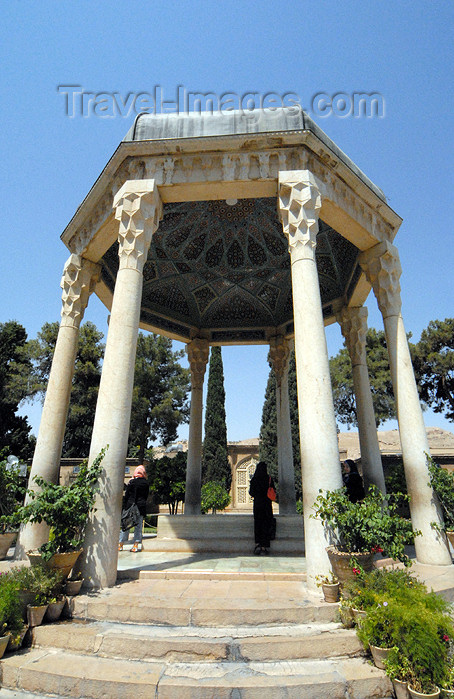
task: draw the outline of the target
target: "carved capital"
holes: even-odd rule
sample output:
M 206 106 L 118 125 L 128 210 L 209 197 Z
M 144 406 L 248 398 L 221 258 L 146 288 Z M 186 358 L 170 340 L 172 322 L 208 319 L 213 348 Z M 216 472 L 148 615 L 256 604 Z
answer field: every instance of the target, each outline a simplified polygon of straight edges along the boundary
M 368 312 L 366 307 L 344 307 L 341 312 L 337 315 L 337 319 L 340 325 L 342 334 L 345 339 L 350 358 L 353 366 L 361 364 L 366 365 L 366 346 L 367 320 Z
M 119 246 L 120 269 L 129 268 L 142 272 L 147 256 L 152 237 L 157 228 L 162 217 L 162 204 L 157 185 L 153 179 L 147 180 L 127 180 L 114 197 L 115 218 L 119 221 L 119 234 L 118 238 Z
M 100 277 L 100 265 L 94 263 L 87 260 L 76 254 L 71 254 L 65 264 L 61 281 L 62 295 L 61 325 L 77 328 L 80 326 L 88 301 L 90 293 L 94 290 L 96 284 Z
M 270 337 L 270 349 L 268 355 L 268 362 L 270 366 L 274 371 L 276 379 L 276 383 L 278 387 L 281 385 L 284 374 L 288 369 L 288 364 L 290 352 L 288 344 L 283 336 Z
M 315 259 L 316 238 L 318 231 L 318 213 L 321 207 L 321 193 L 314 176 L 309 170 L 279 171 L 279 215 L 282 222 L 284 232 L 288 240 L 290 253 L 297 251 L 300 258 Z
M 373 289 L 380 310 L 384 318 L 394 315 L 400 315 L 401 309 L 401 297 L 400 293 L 401 289 L 399 280 L 402 272 L 397 248 L 387 241 L 385 241 L 360 254 L 359 259 L 360 265 Z
M 207 340 L 202 338 L 196 338 L 187 344 L 186 349 L 191 371 L 191 381 L 192 389 L 203 389 L 203 384 L 204 376 L 209 355 L 209 344 Z

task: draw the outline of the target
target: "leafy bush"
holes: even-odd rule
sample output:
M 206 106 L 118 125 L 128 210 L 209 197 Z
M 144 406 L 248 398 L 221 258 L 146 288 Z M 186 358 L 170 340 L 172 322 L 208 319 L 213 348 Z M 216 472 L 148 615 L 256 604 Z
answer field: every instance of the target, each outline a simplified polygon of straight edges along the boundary
M 445 530 L 454 530 L 454 473 L 446 470 L 435 463 L 432 458 L 427 455 L 430 478 L 430 484 L 439 499 L 443 512 Z
M 411 522 L 401 517 L 396 513 L 397 505 L 394 498 L 382 494 L 377 488 L 372 486 L 363 501 L 353 503 L 349 500 L 345 488 L 320 494 L 314 504 L 314 513 L 311 517 L 321 519 L 333 543 L 339 550 L 353 553 L 374 551 L 402 562 L 406 565 L 410 565 L 410 561 L 405 552 L 405 546 L 414 543 L 414 537 L 420 532 L 413 532 Z
M 62 587 L 61 583 L 62 579 L 62 575 L 60 571 L 54 570 L 50 570 L 40 565 L 28 566 L 16 568 L 9 572 L 11 583 L 16 592 L 22 591 L 34 594 L 34 604 L 38 605 L 47 604 L 49 600 L 60 595 Z
M 24 624 L 22 614 L 22 608 L 17 589 L 14 577 L 10 572 L 0 573 L 0 636 L 6 633 L 10 633 L 14 636 L 20 632 Z
M 102 469 L 101 463 L 106 450 L 102 449 L 100 453 L 89 467 L 87 460 L 82 463 L 76 479 L 67 486 L 47 482 L 42 477 L 36 476 L 34 480 L 40 489 L 38 492 L 28 490 L 30 502 L 18 509 L 8 520 L 16 525 L 29 522 L 34 523 L 44 522 L 50 527 L 49 541 L 38 548 L 45 560 L 49 560 L 54 553 L 61 553 L 80 549 L 83 544 L 85 528 L 90 513 L 94 508 L 95 496 L 99 486 L 99 477 Z
M 217 510 L 223 510 L 231 503 L 231 498 L 223 483 L 215 481 L 210 481 L 202 486 L 201 493 L 201 510 L 203 514 L 207 513 L 210 508 L 214 514 Z
M 0 534 L 4 533 L 9 529 L 14 528 L 14 524 L 7 519 L 12 516 L 23 503 L 26 487 L 26 481 L 25 477 L 21 476 L 19 467 L 9 466 L 5 459 L 0 462 Z

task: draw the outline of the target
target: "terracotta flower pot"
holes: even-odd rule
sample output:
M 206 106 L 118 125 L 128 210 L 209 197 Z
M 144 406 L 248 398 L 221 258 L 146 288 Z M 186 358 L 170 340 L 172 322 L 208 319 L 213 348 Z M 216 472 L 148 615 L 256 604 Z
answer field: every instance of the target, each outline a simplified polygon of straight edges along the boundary
M 48 561 L 44 561 L 39 551 L 32 551 L 26 552 L 31 565 L 40 565 L 48 569 L 55 570 L 59 570 L 62 574 L 62 580 L 66 579 L 69 575 L 78 558 L 82 552 L 82 550 L 74 551 L 53 554 L 53 555 Z
M 55 602 L 49 603 L 45 616 L 45 621 L 52 622 L 57 621 L 60 617 L 66 600 L 64 598 Z
M 41 625 L 42 622 L 47 609 L 48 605 L 44 605 L 36 606 L 27 605 L 27 615 L 29 626 L 33 627 Z
M 9 653 L 10 652 L 14 652 L 20 649 L 22 645 L 25 636 L 28 630 L 28 626 L 24 626 L 21 632 L 17 634 L 13 635 L 11 634 L 7 649 Z
M 342 624 L 345 628 L 352 628 L 354 625 L 354 617 L 352 609 L 349 607 L 340 607 L 339 611 Z
M 360 621 L 363 619 L 367 616 L 367 614 L 364 610 L 360 610 L 353 608 L 352 607 L 352 612 L 354 620 L 354 621 L 357 625 L 362 622 Z
M 7 532 L 0 535 L 0 560 L 3 560 L 7 555 L 9 549 L 13 544 L 17 536 L 17 532 Z
M 67 578 L 65 585 L 65 592 L 67 596 L 73 596 L 79 594 L 81 588 L 83 583 L 83 579 L 73 580 Z
M 440 689 L 437 688 L 435 692 L 429 693 L 423 693 L 419 692 L 414 689 L 408 684 L 408 690 L 409 694 L 412 699 L 438 699 L 440 696 Z
M 0 637 L 0 659 L 4 654 L 7 648 L 10 638 L 10 634 L 6 634 L 6 635 Z
M 351 562 L 352 559 L 356 560 L 359 566 L 369 573 L 374 568 L 374 554 L 371 552 L 361 552 L 355 553 L 339 551 L 335 546 L 330 546 L 326 548 L 333 572 L 337 577 L 341 583 L 355 578 L 355 574 L 353 572 Z
M 391 648 L 383 648 L 371 645 L 370 644 L 370 648 L 374 662 L 375 666 L 380 669 L 385 669 L 385 665 L 384 663 L 388 656 L 390 652 Z
M 326 602 L 333 603 L 338 602 L 339 598 L 339 583 L 332 584 L 324 583 L 323 582 L 322 587 L 324 598 Z
M 392 681 L 395 694 L 397 699 L 409 699 L 410 696 L 408 690 L 407 682 L 397 679 L 393 679 Z

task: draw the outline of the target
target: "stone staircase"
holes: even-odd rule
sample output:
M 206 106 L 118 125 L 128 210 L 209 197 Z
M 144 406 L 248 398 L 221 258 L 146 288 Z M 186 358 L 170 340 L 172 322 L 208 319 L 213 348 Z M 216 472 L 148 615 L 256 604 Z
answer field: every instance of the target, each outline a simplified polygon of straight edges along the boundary
M 208 574 L 202 577 L 154 572 L 97 594 L 80 596 L 72 599 L 74 620 L 38 627 L 33 632 L 32 647 L 0 660 L 1 686 L 0 699 L 31 699 L 37 696 L 76 697 L 80 699 L 146 699 L 263 699 L 274 698 L 349 699 L 382 698 L 392 696 L 392 688 L 386 677 L 365 659 L 354 631 L 343 629 L 336 621 L 337 605 L 330 605 L 309 594 L 301 574 Z

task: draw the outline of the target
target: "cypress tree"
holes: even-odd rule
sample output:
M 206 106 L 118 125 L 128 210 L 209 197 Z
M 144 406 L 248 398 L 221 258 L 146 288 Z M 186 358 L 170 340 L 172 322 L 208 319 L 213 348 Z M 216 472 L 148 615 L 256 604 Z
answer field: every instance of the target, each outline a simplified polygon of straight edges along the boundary
M 205 435 L 203 448 L 202 475 L 203 484 L 212 481 L 222 482 L 228 491 L 231 485 L 231 468 L 228 460 L 226 416 L 225 411 L 225 397 L 223 367 L 221 351 L 221 347 L 212 347 L 210 354 L 209 372 L 207 394 L 205 424 Z
M 276 382 L 274 372 L 271 368 L 265 394 L 265 399 L 262 414 L 262 423 L 260 432 L 259 453 L 259 458 L 267 463 L 268 471 L 276 482 L 278 482 L 277 424 L 276 403 Z M 289 372 L 288 377 L 289 393 L 290 415 L 292 434 L 293 458 L 294 463 L 296 495 L 297 499 L 301 498 L 301 471 L 300 450 L 297 395 L 295 354 L 292 352 L 289 359 Z

